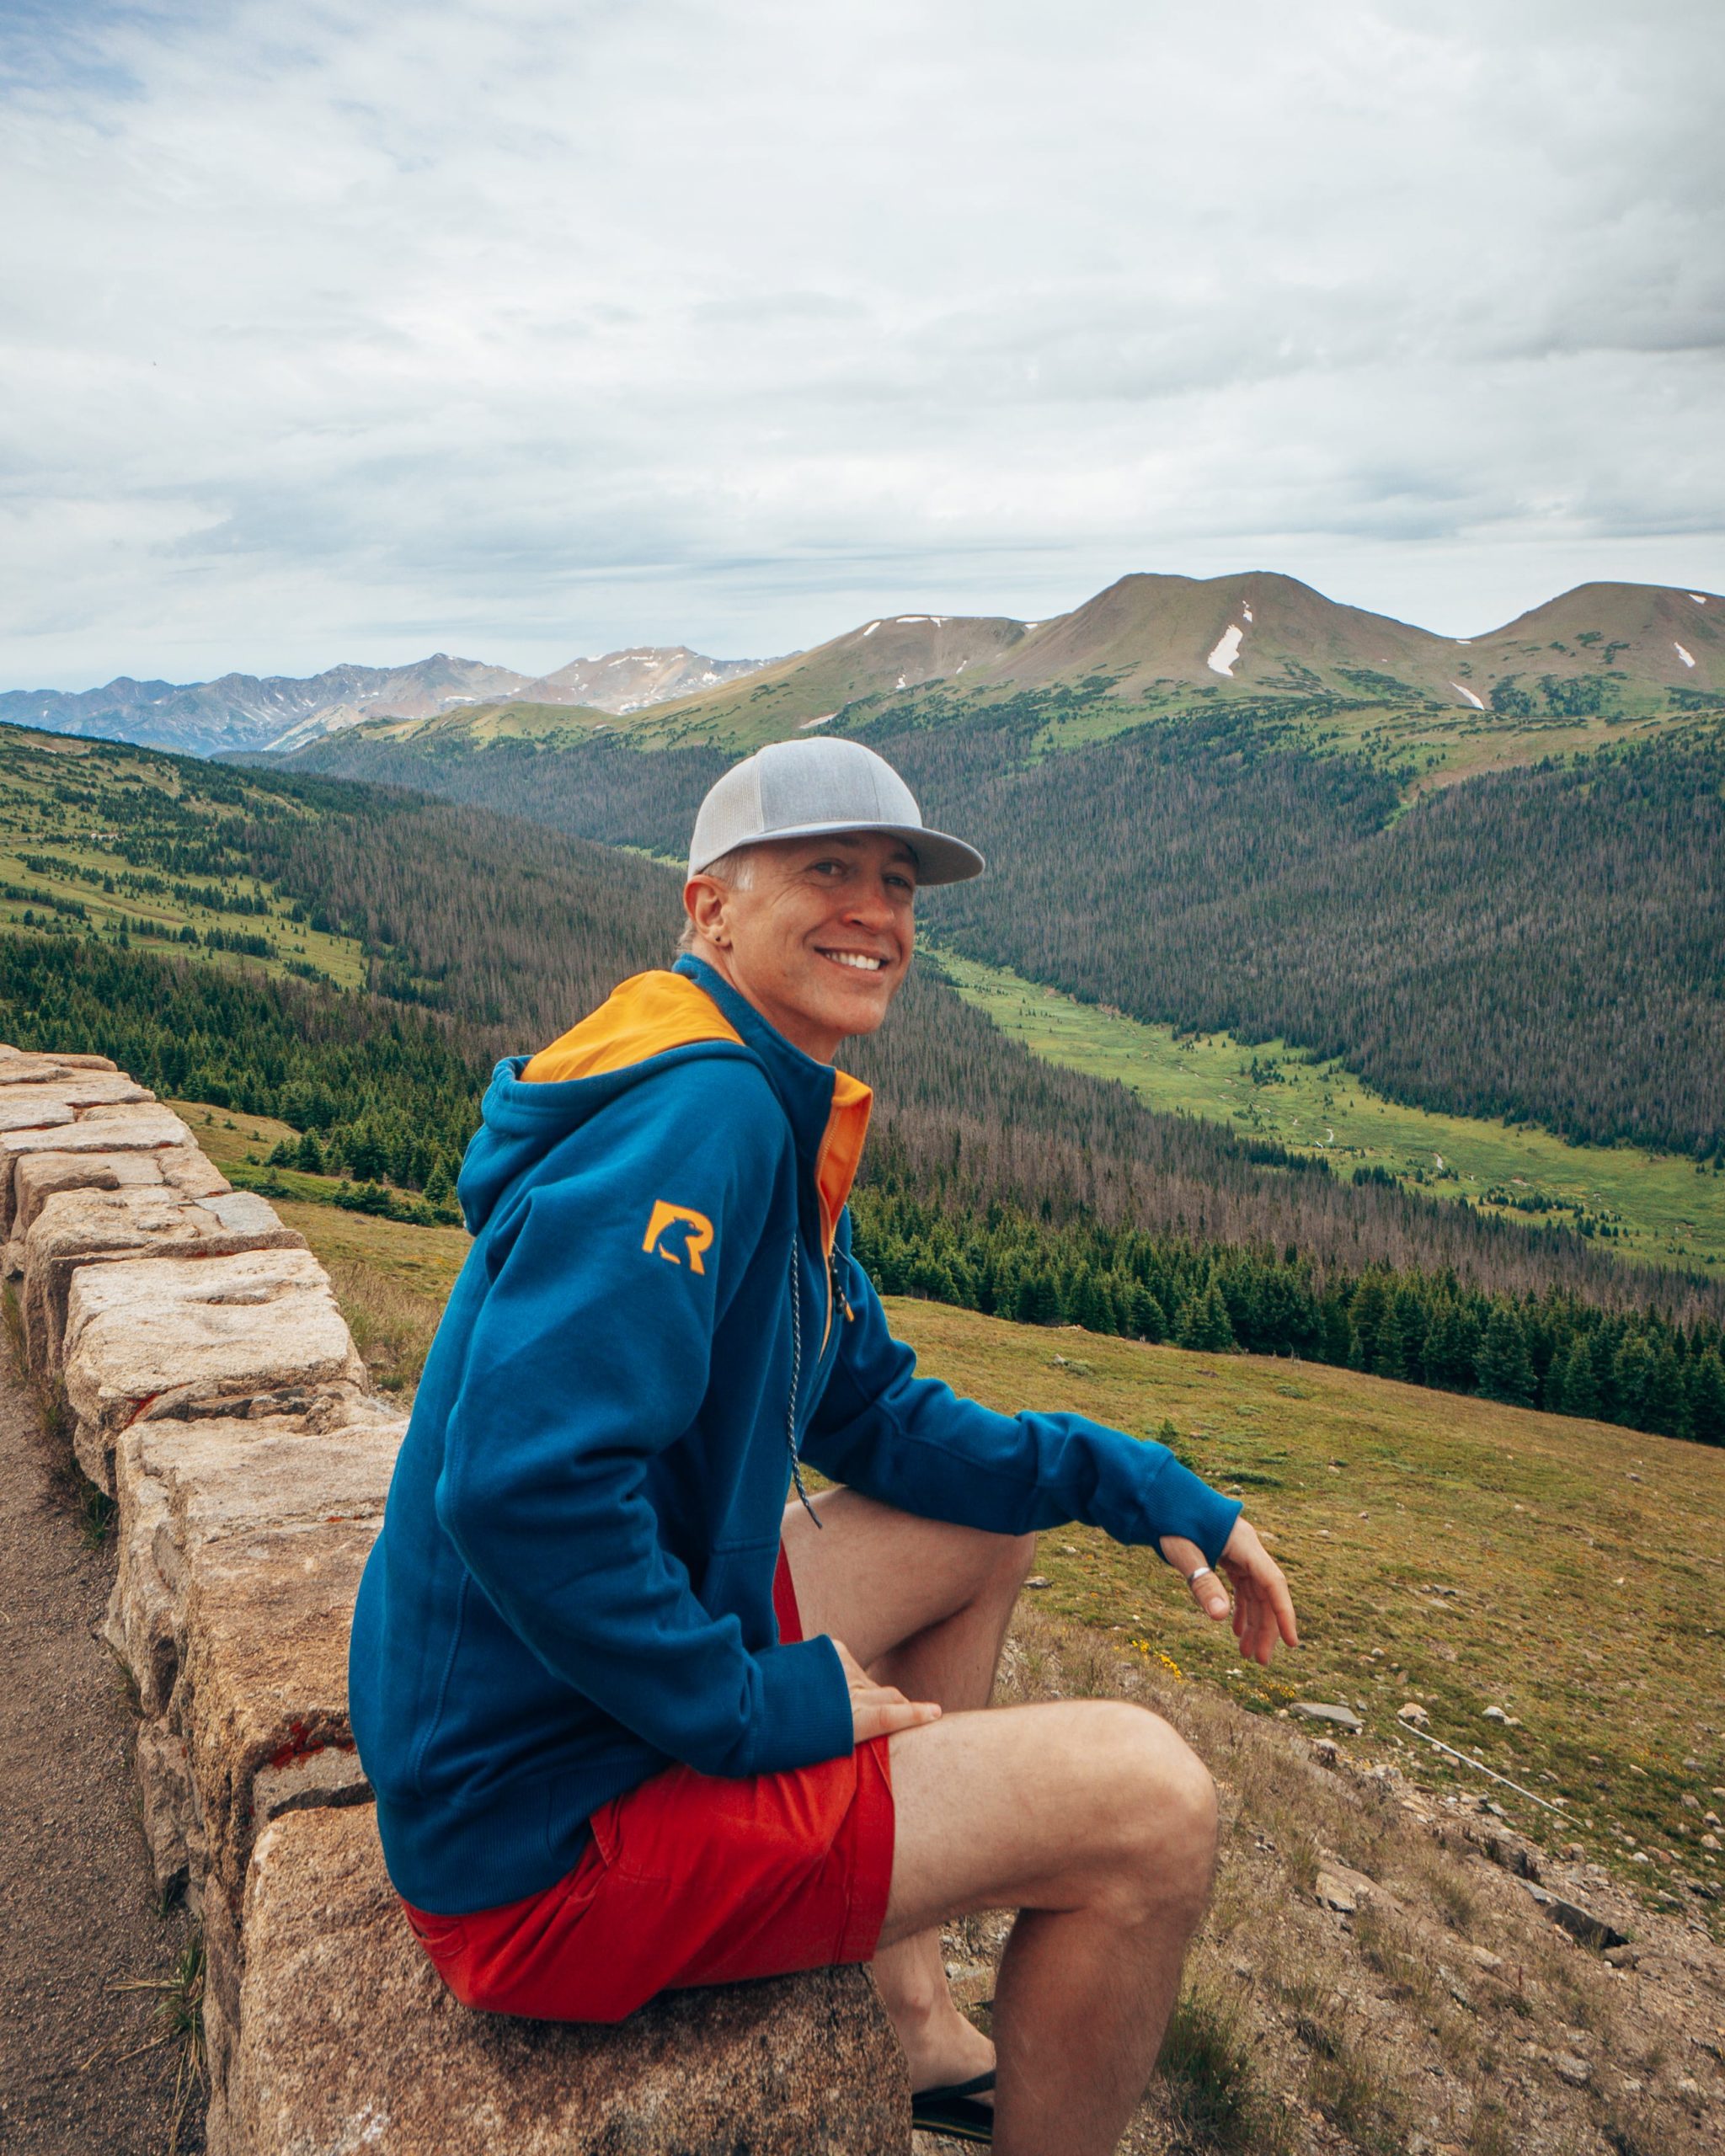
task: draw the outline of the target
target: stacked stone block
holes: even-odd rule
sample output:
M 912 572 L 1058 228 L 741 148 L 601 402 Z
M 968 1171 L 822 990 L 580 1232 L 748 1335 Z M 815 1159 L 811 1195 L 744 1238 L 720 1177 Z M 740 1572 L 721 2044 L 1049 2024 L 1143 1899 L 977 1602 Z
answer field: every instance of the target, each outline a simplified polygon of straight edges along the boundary
M 117 1500 L 119 1566 L 106 1634 L 136 1684 L 142 1719 L 136 1751 L 147 1843 L 159 1891 L 187 1897 L 205 1926 L 211 2156 L 328 2156 L 363 2147 L 382 2156 L 653 2151 L 785 2156 L 907 2149 L 909 2105 L 902 2061 L 866 1977 L 853 1969 L 660 2001 L 617 2031 L 537 2025 L 468 2013 L 440 1988 L 390 1892 L 348 1716 L 345 1664 L 353 1596 L 379 1523 L 403 1422 L 375 1396 L 320 1264 L 263 1198 L 231 1188 L 177 1117 L 103 1058 L 0 1049 L 0 1259 L 17 1299 L 32 1374 L 65 1387 L 78 1465 Z

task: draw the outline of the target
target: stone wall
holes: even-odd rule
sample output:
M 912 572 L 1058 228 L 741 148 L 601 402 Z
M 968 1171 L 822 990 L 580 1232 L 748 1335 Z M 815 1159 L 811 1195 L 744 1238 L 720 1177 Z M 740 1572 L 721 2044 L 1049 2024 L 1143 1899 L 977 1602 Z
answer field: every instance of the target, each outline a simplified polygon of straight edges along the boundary
M 135 1682 L 141 1721 L 136 1748 L 148 1856 L 161 1893 L 187 1897 L 205 1928 L 211 2156 L 430 2156 L 651 2151 L 709 2156 L 903 2153 L 910 2145 L 903 2061 L 864 1973 L 841 1970 L 660 2001 L 616 2031 L 541 2025 L 469 2013 L 444 1992 L 408 1930 L 387 1880 L 346 1710 L 349 1617 L 403 1428 L 398 1412 L 374 1396 L 321 1265 L 263 1198 L 231 1189 L 179 1118 L 101 1057 L 0 1049 L 0 1240 L 32 1376 L 64 1387 L 78 1466 L 116 1500 L 119 1566 L 106 1636 Z

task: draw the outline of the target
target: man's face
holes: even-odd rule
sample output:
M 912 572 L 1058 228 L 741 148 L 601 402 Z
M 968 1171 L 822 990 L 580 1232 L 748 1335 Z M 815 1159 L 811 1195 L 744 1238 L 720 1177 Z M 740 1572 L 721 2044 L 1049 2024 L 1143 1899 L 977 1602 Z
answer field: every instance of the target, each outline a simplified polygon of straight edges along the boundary
M 701 936 L 697 953 L 709 959 L 769 1022 L 808 1054 L 830 1062 L 843 1038 L 877 1029 L 907 971 L 912 957 L 916 863 L 908 846 L 887 834 L 861 832 L 825 838 L 765 842 L 752 849 L 752 878 L 749 888 L 728 888 L 704 877 L 692 879 L 685 898 Z

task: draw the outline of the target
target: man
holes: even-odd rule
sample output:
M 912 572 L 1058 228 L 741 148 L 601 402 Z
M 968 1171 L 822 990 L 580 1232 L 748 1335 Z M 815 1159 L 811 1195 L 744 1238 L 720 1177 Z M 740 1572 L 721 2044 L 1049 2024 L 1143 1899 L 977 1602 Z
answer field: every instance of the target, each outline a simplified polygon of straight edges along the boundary
M 355 1618 L 352 1711 L 390 1870 L 420 1940 L 457 1996 L 489 2009 L 574 2020 L 617 2020 L 662 1989 L 868 1960 L 906 2054 L 919 2116 L 1022 2156 L 1095 2156 L 1114 2147 L 1149 2077 L 1212 1876 L 1215 1796 L 1204 1767 L 1159 1717 L 1122 1703 L 1076 1701 L 982 1713 L 1036 1529 L 1076 1518 L 1162 1550 L 1210 1616 L 1232 1615 L 1242 1651 L 1262 1661 L 1295 1630 L 1284 1581 L 1238 1511 L 1159 1447 L 1070 1415 L 998 1416 L 915 1374 L 851 1247 L 846 1198 L 862 1152 L 869 1093 L 831 1064 L 841 1040 L 877 1028 L 911 964 L 916 886 L 978 873 L 980 856 L 923 825 L 908 787 L 860 744 L 775 744 L 727 772 L 699 810 L 685 894 L 687 948 L 673 971 L 638 975 L 547 1050 L 499 1065 L 460 1183 L 474 1243 L 435 1341 Z M 943 1919 L 995 1907 L 1020 1911 L 999 1974 L 991 2044 L 953 2005 L 939 1956 Z M 839 1486 L 803 1497 L 803 1460 Z

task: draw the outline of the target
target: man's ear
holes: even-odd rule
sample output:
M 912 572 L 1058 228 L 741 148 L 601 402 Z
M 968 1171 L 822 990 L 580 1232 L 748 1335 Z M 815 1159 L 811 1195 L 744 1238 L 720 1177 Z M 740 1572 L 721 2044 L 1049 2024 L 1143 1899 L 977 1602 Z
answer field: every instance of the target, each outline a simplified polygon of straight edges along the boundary
M 686 913 L 697 932 L 723 948 L 729 947 L 729 931 L 726 916 L 729 890 L 715 878 L 699 874 L 690 878 L 684 889 L 683 899 Z

